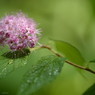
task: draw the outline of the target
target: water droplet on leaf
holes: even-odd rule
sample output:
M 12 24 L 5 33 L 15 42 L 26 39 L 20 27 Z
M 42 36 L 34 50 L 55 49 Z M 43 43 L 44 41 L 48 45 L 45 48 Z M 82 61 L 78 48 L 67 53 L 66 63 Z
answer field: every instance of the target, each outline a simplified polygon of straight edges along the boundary
M 51 72 L 48 74 L 51 75 Z

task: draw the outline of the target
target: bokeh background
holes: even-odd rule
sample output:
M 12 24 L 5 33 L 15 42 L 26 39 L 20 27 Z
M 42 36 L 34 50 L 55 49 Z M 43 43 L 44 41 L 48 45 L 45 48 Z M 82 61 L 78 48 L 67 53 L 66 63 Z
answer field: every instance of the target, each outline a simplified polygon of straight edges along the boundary
M 16 12 L 20 10 L 21 10 L 30 17 L 33 18 L 37 22 L 39 22 L 39 27 L 42 28 L 42 37 L 39 42 L 42 44 L 47 44 L 48 42 L 48 37 L 59 40 L 62 40 L 71 44 L 80 50 L 81 54 L 85 59 L 87 63 L 90 60 L 95 59 L 95 0 L 0 0 L 0 19 L 6 13 L 11 13 L 12 11 Z M 65 63 L 65 64 L 61 73 L 57 78 L 57 79 L 53 81 L 54 82 L 48 84 L 38 91 L 32 94 L 33 95 L 82 95 L 83 92 L 95 82 L 95 75 L 90 73 L 86 71 L 83 71 L 84 76 L 85 74 L 85 78 L 78 72 L 76 71 L 75 67 L 72 66 Z M 0 82 L 0 92 L 3 92 L 3 95 L 16 95 L 17 91 L 22 79 L 23 74 L 29 69 L 31 65 L 35 63 L 38 59 L 42 57 L 42 56 L 54 54 L 49 51 L 45 49 L 41 49 L 31 54 L 28 63 L 25 67 L 21 67 L 17 69 L 8 75 L 1 81 Z M 91 69 L 95 70 L 95 65 L 93 62 L 90 66 Z

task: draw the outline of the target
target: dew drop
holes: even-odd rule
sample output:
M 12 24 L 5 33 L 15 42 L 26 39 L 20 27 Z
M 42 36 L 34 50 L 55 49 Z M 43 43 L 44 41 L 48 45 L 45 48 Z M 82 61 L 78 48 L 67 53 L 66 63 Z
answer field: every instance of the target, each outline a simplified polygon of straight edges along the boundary
M 30 83 L 30 80 L 27 80 L 28 83 Z
M 26 64 L 26 62 L 23 63 Z
M 54 75 L 56 75 L 58 71 L 59 70 L 55 70 L 54 73 Z
M 51 75 L 51 72 L 48 74 Z

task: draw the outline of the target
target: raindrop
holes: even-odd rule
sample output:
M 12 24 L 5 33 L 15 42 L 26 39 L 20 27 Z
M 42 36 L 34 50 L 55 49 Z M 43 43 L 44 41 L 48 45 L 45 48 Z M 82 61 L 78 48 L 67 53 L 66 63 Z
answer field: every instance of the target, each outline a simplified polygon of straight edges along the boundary
M 59 70 L 55 70 L 54 73 L 54 75 L 56 75 L 58 71 Z
M 28 83 L 30 83 L 30 80 L 27 80 Z
M 26 62 L 23 63 L 26 64 Z
M 48 74 L 51 75 L 51 72 Z

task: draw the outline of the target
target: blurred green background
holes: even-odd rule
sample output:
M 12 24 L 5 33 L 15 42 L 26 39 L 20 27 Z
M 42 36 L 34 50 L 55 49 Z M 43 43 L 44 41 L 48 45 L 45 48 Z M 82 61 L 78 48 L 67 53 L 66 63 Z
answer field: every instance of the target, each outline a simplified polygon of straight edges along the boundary
M 11 13 L 12 11 L 17 12 L 17 10 L 22 10 L 26 15 L 27 13 L 29 17 L 34 18 L 35 21 L 40 23 L 39 26 L 43 30 L 42 35 L 42 37 L 39 42 L 42 44 L 47 44 L 48 40 L 48 37 L 59 40 L 62 40 L 67 42 L 78 48 L 87 62 L 90 60 L 95 59 L 95 0 L 0 0 L 0 17 L 4 16 L 5 13 Z M 61 73 L 57 78 L 57 79 L 47 85 L 38 91 L 32 94 L 33 95 L 82 95 L 83 92 L 95 82 L 95 75 L 85 71 L 83 71 L 83 75 L 84 74 L 86 78 L 85 78 L 78 73 L 74 67 L 65 63 L 64 67 Z M 16 95 L 17 91 L 22 79 L 23 74 L 29 69 L 31 65 L 35 63 L 37 60 L 43 56 L 52 54 L 51 52 L 45 49 L 41 50 L 39 50 L 31 54 L 28 63 L 25 67 L 21 67 L 17 69 L 4 78 L 1 82 L 0 80 L 0 92 L 5 92 L 2 94 L 7 95 Z M 94 70 L 95 70 L 95 64 L 93 63 L 89 66 Z

